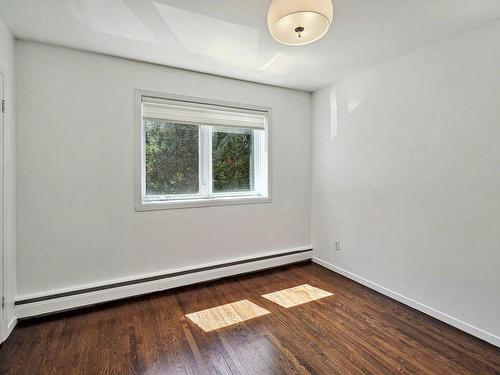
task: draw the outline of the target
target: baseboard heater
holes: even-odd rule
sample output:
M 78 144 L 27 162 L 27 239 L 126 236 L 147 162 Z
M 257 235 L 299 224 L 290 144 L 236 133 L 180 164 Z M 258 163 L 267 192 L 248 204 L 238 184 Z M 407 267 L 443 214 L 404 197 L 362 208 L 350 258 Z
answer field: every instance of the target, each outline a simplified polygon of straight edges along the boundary
M 259 256 L 212 264 L 199 266 L 187 269 L 178 270 L 131 279 L 110 282 L 103 284 L 31 296 L 20 296 L 15 303 L 16 318 L 21 319 L 49 314 L 111 301 L 198 283 L 244 274 L 304 261 L 312 260 L 312 248 L 308 247 L 266 254 Z

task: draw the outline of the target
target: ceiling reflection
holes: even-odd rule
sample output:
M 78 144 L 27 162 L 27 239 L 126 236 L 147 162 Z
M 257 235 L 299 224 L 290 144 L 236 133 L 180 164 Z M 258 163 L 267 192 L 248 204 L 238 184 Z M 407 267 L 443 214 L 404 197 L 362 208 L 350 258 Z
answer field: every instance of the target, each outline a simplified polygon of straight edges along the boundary
M 163 18 L 168 26 L 182 44 L 187 51 L 197 54 L 219 59 L 239 66 L 252 68 L 256 66 L 258 59 L 259 31 L 248 27 L 215 18 L 166 5 L 158 2 L 153 2 L 155 7 Z
M 289 56 L 282 53 L 278 53 L 258 69 L 264 71 L 268 73 L 275 74 L 285 74 L 291 70 L 294 59 Z
M 128 39 L 150 44 L 161 45 L 161 43 L 126 4 L 123 0 L 106 0 L 106 7 L 101 0 L 71 0 L 68 4 L 71 12 L 73 16 L 79 23 L 95 32 L 106 34 L 112 36 Z
M 290 56 L 282 52 L 271 51 L 261 48 L 259 39 L 263 38 L 258 29 L 170 5 L 157 1 L 144 1 L 140 3 L 133 0 L 108 0 L 104 7 L 101 0 L 69 0 L 67 6 L 73 18 L 86 28 L 96 33 L 157 46 L 162 53 L 173 53 L 179 58 L 194 59 L 190 56 L 196 55 L 198 61 L 213 65 L 215 59 L 228 66 L 257 71 L 272 75 L 283 75 L 288 73 L 293 69 L 294 59 Z

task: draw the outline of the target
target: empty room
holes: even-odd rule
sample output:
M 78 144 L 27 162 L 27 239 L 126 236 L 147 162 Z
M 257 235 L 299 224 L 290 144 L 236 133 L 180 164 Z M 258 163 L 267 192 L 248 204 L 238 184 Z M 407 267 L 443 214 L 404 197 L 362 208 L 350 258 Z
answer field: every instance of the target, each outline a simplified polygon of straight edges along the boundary
M 500 0 L 0 0 L 0 375 L 196 374 L 439 374 L 500 375 Z

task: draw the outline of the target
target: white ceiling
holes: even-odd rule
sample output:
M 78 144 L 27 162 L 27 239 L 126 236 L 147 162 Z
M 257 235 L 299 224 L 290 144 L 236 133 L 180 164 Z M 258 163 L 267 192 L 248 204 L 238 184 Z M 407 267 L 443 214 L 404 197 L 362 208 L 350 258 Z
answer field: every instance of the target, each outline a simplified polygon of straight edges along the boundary
M 500 18 L 500 0 L 334 0 L 334 19 L 332 29 L 322 40 L 307 46 L 285 46 L 274 41 L 267 31 L 266 15 L 270 0 L 0 0 L 0 16 L 17 38 L 38 41 L 219 75 L 309 91 L 313 91 L 351 73 L 374 65 L 431 42 Z

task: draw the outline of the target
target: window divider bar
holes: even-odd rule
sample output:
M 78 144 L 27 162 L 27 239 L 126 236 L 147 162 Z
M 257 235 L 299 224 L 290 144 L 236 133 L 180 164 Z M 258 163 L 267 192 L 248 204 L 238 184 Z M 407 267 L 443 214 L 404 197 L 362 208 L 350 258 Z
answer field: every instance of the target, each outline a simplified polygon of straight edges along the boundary
M 211 197 L 213 192 L 213 175 L 212 154 L 212 147 L 213 127 L 211 126 L 206 126 L 207 128 L 208 137 L 207 142 L 207 153 L 206 158 L 208 166 L 207 167 L 207 175 L 208 179 L 207 188 L 208 196 Z
M 202 187 L 200 193 L 204 198 L 208 198 L 210 195 L 210 167 L 209 163 L 210 139 L 210 126 L 200 125 L 200 152 L 199 156 L 200 160 L 200 174 L 202 183 Z

